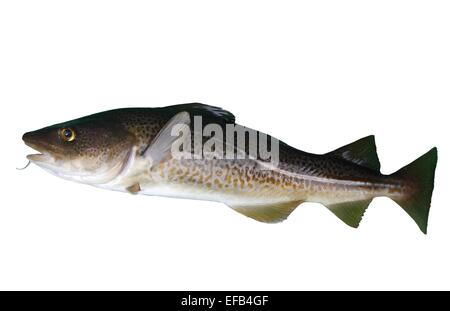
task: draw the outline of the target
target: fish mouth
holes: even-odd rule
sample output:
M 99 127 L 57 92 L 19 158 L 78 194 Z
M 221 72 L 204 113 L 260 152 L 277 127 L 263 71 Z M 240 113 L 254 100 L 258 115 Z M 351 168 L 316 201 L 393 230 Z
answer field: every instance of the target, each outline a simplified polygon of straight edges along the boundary
M 26 143 L 26 145 L 38 151 L 38 153 L 28 154 L 26 157 L 29 161 L 34 162 L 46 163 L 55 162 L 55 158 L 46 150 L 39 146 L 31 143 Z
M 55 158 L 50 152 L 50 150 L 51 146 L 49 144 L 42 142 L 36 140 L 31 137 L 30 133 L 27 133 L 23 135 L 23 140 L 25 144 L 38 152 L 39 153 L 30 154 L 26 156 L 27 159 L 32 162 L 41 163 L 50 163 L 55 162 Z
M 54 159 L 50 154 L 46 153 L 38 153 L 36 154 L 30 154 L 26 156 L 27 159 L 32 162 L 40 162 L 45 163 L 54 162 Z

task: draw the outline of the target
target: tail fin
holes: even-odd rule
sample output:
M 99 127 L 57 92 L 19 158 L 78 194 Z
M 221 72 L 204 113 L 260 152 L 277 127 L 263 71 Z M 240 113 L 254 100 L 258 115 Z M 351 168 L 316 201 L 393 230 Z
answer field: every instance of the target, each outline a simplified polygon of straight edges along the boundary
M 437 161 L 437 148 L 435 147 L 422 156 L 393 174 L 392 177 L 401 178 L 412 184 L 414 190 L 409 197 L 402 199 L 394 199 L 413 219 L 417 224 L 423 233 L 426 234 L 430 206 L 434 183 L 435 170 Z

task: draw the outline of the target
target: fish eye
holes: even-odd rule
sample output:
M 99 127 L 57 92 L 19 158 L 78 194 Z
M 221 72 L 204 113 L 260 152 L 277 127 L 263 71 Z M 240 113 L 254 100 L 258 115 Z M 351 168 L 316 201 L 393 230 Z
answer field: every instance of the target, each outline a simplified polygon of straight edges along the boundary
M 61 138 L 65 141 L 68 142 L 74 141 L 76 136 L 75 131 L 70 128 L 62 128 L 59 133 Z

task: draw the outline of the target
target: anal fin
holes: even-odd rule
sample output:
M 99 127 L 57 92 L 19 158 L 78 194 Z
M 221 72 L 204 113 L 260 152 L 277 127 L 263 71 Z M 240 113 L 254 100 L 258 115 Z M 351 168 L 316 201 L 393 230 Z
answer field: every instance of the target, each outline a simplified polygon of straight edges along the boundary
M 357 228 L 363 216 L 365 211 L 373 199 L 368 199 L 370 200 L 365 200 L 348 202 L 338 203 L 336 204 L 326 205 L 326 207 L 345 223 L 353 228 Z
M 247 205 L 230 205 L 231 208 L 240 213 L 255 220 L 262 222 L 269 223 L 276 223 L 285 220 L 302 201 L 287 201 L 289 202 L 275 203 L 269 204 Z

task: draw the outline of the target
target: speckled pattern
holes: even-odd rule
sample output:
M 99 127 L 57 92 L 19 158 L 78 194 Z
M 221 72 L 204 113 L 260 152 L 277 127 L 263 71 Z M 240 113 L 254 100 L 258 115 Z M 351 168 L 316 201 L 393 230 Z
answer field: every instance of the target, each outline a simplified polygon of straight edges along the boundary
M 194 188 L 216 193 L 227 193 L 238 196 L 258 197 L 269 196 L 273 198 L 277 197 L 281 200 L 296 200 L 329 202 L 321 198 L 332 192 L 334 200 L 356 199 L 386 194 L 401 195 L 407 186 L 399 180 L 390 179 L 380 173 L 344 160 L 327 156 L 310 154 L 281 143 L 280 148 L 280 162 L 278 167 L 272 170 L 262 170 L 257 160 L 225 160 L 221 159 L 207 160 L 170 160 L 150 169 L 148 178 L 143 178 L 142 183 L 150 186 L 156 183 L 184 185 L 188 189 Z M 170 110 L 146 109 L 128 109 L 116 111 L 115 116 L 137 139 L 139 147 L 139 153 L 143 151 L 169 119 L 183 109 L 172 109 Z M 209 117 L 208 121 L 223 124 L 223 120 Z
M 250 157 L 250 149 L 259 150 L 260 139 L 267 139 L 267 146 L 271 151 L 272 137 L 256 134 L 259 141 L 239 146 L 236 137 L 233 145 L 221 139 L 216 139 L 212 156 L 196 158 L 196 150 L 203 150 L 203 144 L 211 138 L 206 136 L 196 142 L 195 117 L 201 116 L 203 128 L 209 124 L 217 124 L 224 133 L 229 126 L 235 126 L 235 118 L 231 113 L 216 107 L 194 103 L 160 108 L 131 108 L 112 110 L 69 121 L 24 134 L 23 139 L 30 146 L 43 153 L 26 156 L 29 160 L 59 177 L 116 191 L 223 202 L 242 214 L 263 222 L 276 222 L 284 220 L 300 203 L 307 201 L 318 202 L 327 206 L 333 213 L 350 226 L 357 227 L 366 208 L 374 197 L 387 196 L 399 203 L 416 222 L 422 231 L 426 232 L 429 207 L 431 200 L 437 156 L 437 148 L 432 149 L 414 162 L 394 174 L 387 176 L 381 174 L 373 136 L 369 136 L 324 155 L 319 155 L 303 152 L 279 141 L 278 161 L 265 160 L 259 155 Z M 169 151 L 174 139 L 167 130 L 177 123 L 190 124 L 192 151 L 187 153 L 187 157 L 178 158 Z M 226 152 L 229 146 L 235 156 L 230 159 L 219 153 L 221 149 Z M 64 129 L 70 129 L 75 139 L 63 138 Z
M 306 200 L 318 200 L 325 193 L 333 193 L 333 198 L 352 196 L 356 193 L 362 197 L 370 196 L 379 193 L 383 194 L 387 192 L 401 194 L 404 186 L 401 181 L 391 180 L 377 172 L 344 160 L 340 159 L 306 153 L 282 143 L 280 143 L 280 162 L 278 168 L 271 170 L 261 170 L 256 160 L 170 160 L 151 170 L 151 179 L 158 182 L 174 183 L 193 186 L 215 192 L 227 192 L 238 195 L 279 197 L 285 199 Z M 153 139 L 168 120 L 183 109 L 172 108 L 171 110 L 155 109 L 126 109 L 116 111 L 115 116 L 138 140 L 139 152 L 142 152 Z M 206 121 L 224 124 L 222 120 L 209 117 Z

